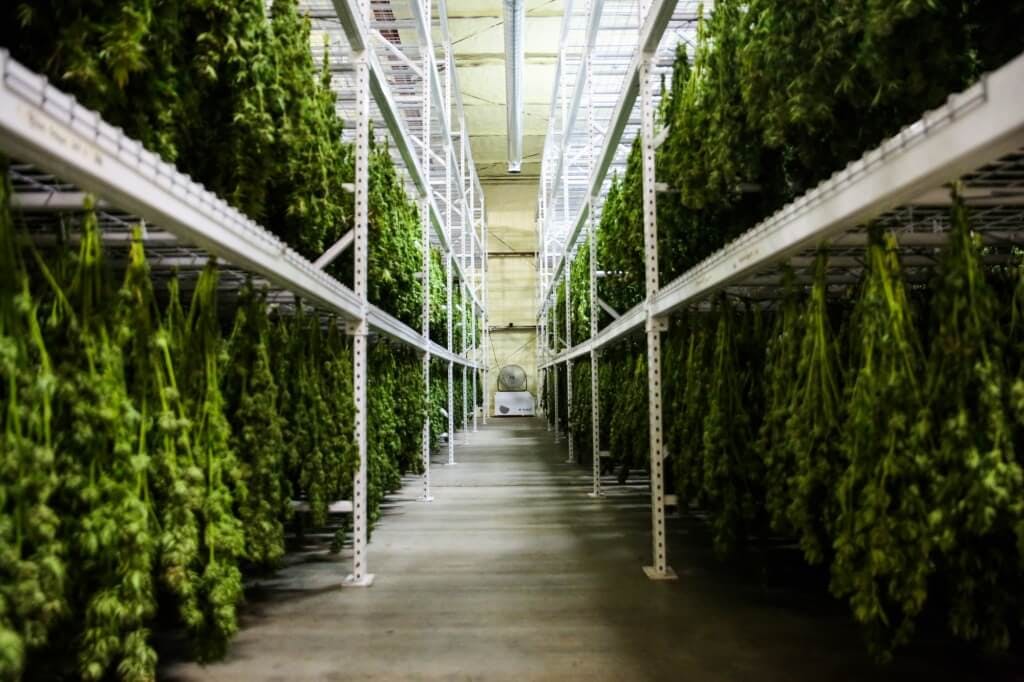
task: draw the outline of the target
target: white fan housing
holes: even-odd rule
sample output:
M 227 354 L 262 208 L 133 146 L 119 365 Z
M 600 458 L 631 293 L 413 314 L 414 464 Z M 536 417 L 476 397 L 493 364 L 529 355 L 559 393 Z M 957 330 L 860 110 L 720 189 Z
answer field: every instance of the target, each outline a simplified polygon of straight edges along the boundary
M 495 395 L 495 416 L 533 416 L 535 412 L 535 403 L 533 395 L 527 390 L 528 386 L 527 375 L 524 369 L 517 365 L 508 365 L 501 368 L 498 377 L 498 390 Z

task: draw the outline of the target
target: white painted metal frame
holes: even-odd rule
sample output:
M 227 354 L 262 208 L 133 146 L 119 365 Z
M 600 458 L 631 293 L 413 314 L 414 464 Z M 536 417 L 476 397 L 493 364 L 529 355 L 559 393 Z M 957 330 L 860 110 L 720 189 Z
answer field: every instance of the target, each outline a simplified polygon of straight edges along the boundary
M 368 411 L 366 392 L 368 365 L 368 275 L 368 223 L 370 110 L 368 49 L 354 53 L 357 86 L 356 95 L 355 189 L 354 264 L 353 286 L 363 314 L 358 319 L 350 322 L 348 331 L 353 338 L 353 371 L 355 414 L 355 437 L 358 455 L 358 465 L 353 488 L 353 570 L 343 583 L 348 586 L 367 587 L 373 584 L 374 576 L 368 570 L 366 547 L 368 536 L 367 489 L 368 465 L 367 431 Z M 360 0 L 360 9 L 365 18 L 369 13 L 369 0 Z
M 375 100 L 407 163 L 406 169 L 420 188 L 425 226 L 440 223 L 426 179 L 411 153 L 412 148 L 369 43 L 359 32 L 349 35 L 356 83 L 355 146 L 356 150 L 355 225 L 351 233 L 334 245 L 328 257 L 335 257 L 354 243 L 354 290 L 349 290 L 276 238 L 112 126 L 10 58 L 6 50 L 0 50 L 0 149 L 22 161 L 31 163 L 120 208 L 234 266 L 242 268 L 320 308 L 341 315 L 353 337 L 354 394 L 356 407 L 355 432 L 360 461 L 353 492 L 353 571 L 344 584 L 365 586 L 373 583 L 366 559 L 366 416 L 367 337 L 372 329 L 424 352 L 424 379 L 429 387 L 429 357 L 433 355 L 449 362 L 449 376 L 455 363 L 477 367 L 479 363 L 456 355 L 450 344 L 447 349 L 429 341 L 429 321 L 421 334 L 367 302 L 368 176 L 371 98 Z M 352 26 L 366 25 L 370 4 L 363 0 L 359 4 L 341 3 Z M 469 281 L 451 257 L 450 214 L 446 225 L 437 231 L 449 258 L 448 279 L 458 267 L 461 281 Z M 472 309 L 486 319 L 478 292 L 469 289 Z M 486 227 L 482 210 L 478 221 L 474 215 L 463 232 Z M 425 253 L 425 288 L 429 293 L 429 253 Z M 429 469 L 424 473 L 424 496 L 429 498 Z M 481 290 L 486 299 L 486 279 L 481 277 Z M 471 167 L 472 185 L 480 186 Z M 429 422 L 423 429 L 429 445 Z M 425 467 L 429 466 L 429 451 L 425 449 Z M 482 249 L 481 264 L 486 263 L 486 251 Z
M 653 579 L 670 579 L 676 576 L 668 565 L 665 544 L 661 395 L 660 336 L 671 313 L 702 302 L 717 290 L 749 291 L 751 286 L 778 286 L 778 276 L 763 274 L 783 263 L 804 260 L 822 243 L 843 249 L 863 247 L 862 225 L 875 219 L 898 228 L 910 213 L 898 207 L 931 206 L 944 184 L 971 174 L 980 207 L 1007 206 L 1014 201 L 999 198 L 984 186 L 985 170 L 1007 160 L 1019 175 L 1019 158 L 1024 146 L 1024 54 L 948 101 L 755 227 L 671 283 L 660 288 L 657 255 L 655 149 L 663 138 L 655 131 L 654 53 L 674 1 L 654 1 L 646 17 L 638 52 L 627 74 L 627 82 L 608 129 L 597 164 L 591 167 L 590 195 L 580 208 L 573 229 L 559 254 L 550 251 L 551 238 L 541 229 L 540 292 L 538 366 L 542 376 L 588 353 L 591 357 L 594 449 L 593 495 L 600 494 L 597 356 L 602 348 L 643 329 L 647 337 L 653 563 L 644 570 Z M 556 353 L 557 342 L 543 333 L 561 274 L 566 271 L 579 232 L 585 227 L 593 248 L 603 181 L 616 148 L 623 148 L 622 134 L 636 97 L 640 97 L 643 182 L 646 300 L 597 331 L 596 256 L 591 252 L 591 338 Z M 984 238 L 1021 244 L 1024 231 L 1018 210 L 1013 220 L 993 211 L 990 226 L 980 232 Z M 936 235 L 916 232 L 901 236 L 903 248 L 942 242 Z M 538 219 L 543 227 L 549 217 L 542 189 Z M 546 186 L 549 178 L 542 169 L 542 184 Z M 600 132 L 596 121 L 590 131 Z M 559 258 L 552 268 L 550 257 Z
M 856 229 L 868 222 L 892 216 L 891 223 L 898 228 L 903 218 L 900 207 L 920 205 L 920 197 L 935 195 L 935 189 L 1024 148 L 1024 91 L 1018 84 L 1024 81 L 1024 54 L 962 92 L 949 97 L 947 102 L 858 159 L 659 290 L 654 298 L 625 312 L 595 336 L 546 360 L 541 366 L 554 365 L 604 347 L 644 328 L 647 307 L 653 317 L 663 317 L 726 288 L 742 287 L 759 273 L 827 244 L 842 248 L 863 247 L 866 241 Z M 920 232 L 901 234 L 901 247 L 942 244 L 942 235 Z M 1016 238 L 1012 224 L 993 234 L 1004 240 Z
M 566 363 L 566 390 L 567 400 L 566 411 L 567 427 L 566 431 L 567 437 L 567 464 L 575 464 L 574 442 L 572 425 L 573 385 L 573 361 L 569 359 Z M 566 348 L 571 347 L 572 343 L 572 312 L 570 282 L 570 268 L 564 269 L 566 319 L 565 320 Z
M 649 460 L 653 565 L 643 567 L 646 575 L 655 580 L 676 579 L 676 574 L 667 564 L 667 548 L 665 526 L 664 473 L 662 412 L 661 333 L 667 329 L 667 319 L 652 316 L 650 305 L 657 295 L 660 283 L 659 272 L 654 133 L 655 119 L 655 106 L 651 84 L 651 57 L 649 53 L 642 63 L 640 71 L 642 120 L 641 142 L 642 161 L 643 232 L 645 259 L 645 286 L 647 305 L 647 355 L 649 438 Z
M 696 18 L 696 3 L 685 0 L 653 0 L 643 13 L 640 31 L 635 45 L 619 65 L 612 63 L 611 67 L 625 71 L 621 83 L 616 83 L 617 98 L 603 133 L 604 141 L 595 164 L 590 164 L 589 179 L 577 184 L 581 199 L 575 217 L 565 223 L 569 233 L 563 233 L 564 227 L 555 223 L 554 216 L 548 213 L 542 225 L 542 242 L 556 242 L 561 248 L 550 254 L 557 259 L 543 291 L 538 316 L 545 315 L 553 302 L 554 292 L 567 259 L 571 254 L 590 213 L 599 209 L 590 201 L 594 197 L 601 197 L 611 166 L 622 151 L 623 133 L 630 122 L 640 85 L 640 69 L 646 55 L 655 55 L 661 48 L 666 57 L 671 54 L 680 36 L 672 34 L 672 45 L 665 44 L 666 31 L 674 17 L 680 21 L 693 22 Z M 598 33 L 604 29 L 604 20 L 612 0 L 601 0 L 588 16 L 588 33 L 584 46 L 584 59 L 603 43 Z M 570 147 L 568 139 L 573 130 L 566 127 L 559 143 L 550 138 L 545 145 L 545 156 L 560 170 L 565 166 Z M 561 177 L 546 176 L 539 196 L 544 198 L 548 182 L 553 192 L 558 183 L 569 184 L 563 172 Z M 578 109 L 579 90 L 575 90 L 571 107 Z M 609 20 L 613 29 L 621 28 L 612 15 Z M 594 130 L 599 131 L 603 128 L 595 122 Z M 569 192 L 568 187 L 562 187 L 563 195 Z M 589 80 L 595 80 L 592 71 Z
M 421 325 L 422 333 L 425 343 L 430 343 L 431 282 L 430 277 L 432 258 L 430 242 L 430 227 L 429 204 L 425 193 L 420 199 L 421 240 L 422 256 L 422 302 Z M 428 408 L 425 412 L 422 430 L 421 454 L 423 471 L 422 476 L 423 490 L 419 500 L 425 502 L 433 501 L 430 488 L 431 422 L 431 386 L 430 375 L 431 355 L 428 351 L 421 356 L 424 387 Z M 421 111 L 424 139 L 430 141 L 431 106 L 431 99 L 429 95 L 430 82 L 422 76 L 429 70 L 430 53 L 425 53 L 420 74 L 424 91 L 421 103 Z M 422 172 L 425 177 L 430 177 L 430 161 L 432 156 L 429 144 L 423 143 L 422 148 Z M 423 1 L 425 13 L 430 14 L 430 0 L 412 0 L 413 3 Z
M 381 118 L 391 133 L 395 146 L 413 184 L 421 194 L 421 204 L 444 256 L 446 309 L 448 314 L 447 347 L 440 354 L 424 333 L 430 354 L 447 361 L 448 463 L 454 463 L 454 364 L 462 364 L 464 377 L 470 349 L 465 343 L 460 350 L 453 347 L 452 288 L 457 277 L 470 309 L 468 319 L 482 318 L 486 322 L 486 276 L 480 275 L 478 287 L 472 286 L 475 271 L 486 272 L 485 230 L 486 218 L 482 200 L 478 216 L 472 201 L 472 191 L 481 188 L 466 140 L 466 126 L 447 26 L 447 12 L 444 0 L 437 0 L 442 59 L 437 60 L 433 39 L 433 17 L 430 3 L 412 0 L 410 8 L 418 43 L 401 42 L 405 34 L 398 29 L 376 30 L 372 41 L 367 30 L 371 19 L 353 8 L 356 0 L 329 0 L 351 51 L 361 45 L 376 46 L 384 39 L 380 56 L 367 48 L 371 90 Z M 407 118 L 410 110 L 401 108 L 389 89 L 392 81 L 405 92 L 403 103 L 409 100 L 409 72 L 418 77 L 420 84 L 416 94 L 419 100 L 418 118 Z M 390 12 L 386 1 L 374 4 L 374 22 L 379 28 L 387 23 Z M 329 18 L 331 13 L 324 0 L 302 0 L 306 4 L 316 6 L 318 18 Z M 453 142 L 453 109 L 457 110 L 460 145 L 457 151 Z M 459 243 L 455 242 L 454 215 L 459 217 Z M 425 358 L 424 380 L 429 383 L 429 358 Z M 421 65 L 405 53 L 410 49 L 419 55 Z M 476 356 L 471 363 L 474 373 L 482 360 Z M 443 204 L 444 212 L 439 211 L 435 199 Z M 343 54 L 338 61 L 344 69 L 345 58 Z M 444 71 L 443 82 L 440 75 L 439 60 Z M 439 163 L 431 168 L 430 158 Z M 422 278 L 429 285 L 429 273 Z
M 416 0 L 409 3 L 420 43 L 401 47 L 415 48 L 423 58 L 424 69 L 429 87 L 420 87 L 417 93 L 416 120 L 419 120 L 423 95 L 431 99 L 433 120 L 440 124 L 427 136 L 414 137 L 396 97 L 392 93 L 392 74 L 377 53 L 370 49 L 366 50 L 369 66 L 371 91 L 377 111 L 391 135 L 392 141 L 410 180 L 427 202 L 434 236 L 442 252 L 448 252 L 453 248 L 448 211 L 440 212 L 435 199 L 446 200 L 445 192 L 436 192 L 429 174 L 423 172 L 415 146 L 420 140 L 445 162 L 437 165 L 448 170 L 444 181 L 451 185 L 455 179 L 449 170 L 458 165 L 450 123 L 450 113 L 444 101 L 446 91 L 439 76 L 432 39 L 431 22 L 428 15 Z M 340 23 L 346 45 L 334 47 L 354 51 L 362 44 L 372 48 L 379 41 L 370 39 L 369 20 L 362 17 L 355 6 L 356 0 L 301 0 L 304 7 L 315 10 L 315 16 L 323 20 L 333 13 Z M 456 212 L 464 216 L 469 212 L 461 180 L 453 186 L 459 193 Z M 439 1 L 443 45 L 449 45 L 444 3 Z M 480 296 L 471 291 L 472 301 L 478 312 L 485 315 Z M 472 183 L 479 188 L 479 180 L 471 162 L 466 169 Z M 455 276 L 461 281 L 470 281 L 457 260 Z M 400 46 L 381 47 L 382 55 L 389 55 Z M 344 64 L 351 56 L 344 55 L 338 59 Z M 404 67 L 409 68 L 403 60 L 394 60 Z M 456 94 L 461 120 L 461 102 Z M 374 10 L 377 14 L 381 8 L 375 4 Z M 482 217 L 475 225 L 479 226 L 484 222 Z M 474 239 L 479 239 L 474 228 Z
M 598 349 L 590 349 L 591 390 L 592 488 L 590 496 L 596 498 L 604 495 L 601 486 L 600 435 L 599 354 Z M 594 338 L 598 332 L 599 313 L 597 283 L 597 230 L 598 224 L 592 211 L 588 215 L 587 233 L 588 237 L 589 323 L 589 337 Z M 595 136 L 592 57 L 589 49 L 585 56 L 586 99 L 587 105 L 587 156 L 588 170 L 592 175 L 595 160 L 594 156 Z M 597 202 L 591 199 L 592 204 Z

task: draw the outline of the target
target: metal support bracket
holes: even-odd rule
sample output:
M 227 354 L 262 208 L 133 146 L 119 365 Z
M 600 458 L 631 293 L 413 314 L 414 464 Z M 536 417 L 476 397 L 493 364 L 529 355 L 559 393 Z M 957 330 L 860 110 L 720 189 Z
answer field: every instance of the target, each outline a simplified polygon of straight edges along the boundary
M 601 310 L 605 311 L 607 313 L 614 319 L 619 319 L 622 315 L 600 297 L 596 297 L 596 301 Z M 591 336 L 596 336 L 596 333 Z
M 320 269 L 324 268 L 335 260 L 353 243 L 355 235 L 354 230 L 350 230 L 345 234 L 339 240 L 321 255 L 313 264 L 316 268 Z
M 653 332 L 659 332 L 659 333 L 668 331 L 669 327 L 669 322 L 668 318 L 662 317 L 648 317 L 646 322 L 645 329 L 648 333 Z

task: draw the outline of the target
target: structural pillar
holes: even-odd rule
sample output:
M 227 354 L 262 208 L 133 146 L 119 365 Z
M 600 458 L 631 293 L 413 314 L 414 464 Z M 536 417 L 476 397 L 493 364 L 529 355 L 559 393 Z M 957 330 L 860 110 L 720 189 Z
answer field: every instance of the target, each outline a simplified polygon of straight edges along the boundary
M 431 110 L 430 80 L 428 76 L 430 65 L 430 51 L 425 51 L 422 61 L 422 98 L 421 109 L 423 142 L 421 167 L 423 176 L 426 180 L 427 187 L 420 201 L 421 238 L 422 254 L 422 275 L 421 279 L 422 293 L 421 328 L 425 346 L 430 344 L 430 282 L 431 260 L 430 233 L 430 153 L 429 149 Z M 431 354 L 425 350 L 422 356 L 422 372 L 426 399 L 428 408 L 424 414 L 422 437 L 422 494 L 418 500 L 429 502 L 433 500 L 430 488 L 430 449 L 431 429 L 430 417 L 431 409 L 430 376 Z M 424 16 L 431 16 L 430 0 L 422 0 L 424 7 Z
M 575 463 L 572 417 L 573 393 L 573 363 L 572 359 L 566 359 L 567 424 L 567 448 L 568 452 L 566 463 L 571 464 Z M 565 289 L 565 312 L 566 316 L 565 323 L 566 338 L 565 342 L 566 350 L 572 346 L 572 303 L 570 287 L 571 283 L 571 273 L 570 252 L 567 248 L 563 256 L 563 278 Z
M 373 574 L 369 573 L 366 550 L 368 517 L 367 508 L 367 422 L 368 416 L 366 390 L 368 362 L 368 303 L 367 299 L 368 289 L 367 267 L 368 263 L 368 215 L 370 110 L 369 69 L 368 55 L 365 50 L 353 54 L 356 77 L 356 131 L 355 160 L 354 291 L 361 305 L 360 318 L 348 327 L 353 339 L 353 370 L 355 413 L 354 436 L 357 444 L 358 464 L 353 487 L 353 572 L 344 581 L 345 585 L 366 587 L 373 583 Z M 361 0 L 359 8 L 368 22 L 369 0 Z
M 646 322 L 648 393 L 649 406 L 650 480 L 653 564 L 643 568 L 648 577 L 657 580 L 675 579 L 677 574 L 667 565 L 667 549 L 665 526 L 664 480 L 661 365 L 661 334 L 665 327 L 665 320 L 653 317 L 650 310 L 651 303 L 659 288 L 659 279 L 654 132 L 655 111 L 651 81 L 653 57 L 647 54 L 641 65 L 639 76 L 642 117 L 641 125 L 643 216 L 647 318 Z

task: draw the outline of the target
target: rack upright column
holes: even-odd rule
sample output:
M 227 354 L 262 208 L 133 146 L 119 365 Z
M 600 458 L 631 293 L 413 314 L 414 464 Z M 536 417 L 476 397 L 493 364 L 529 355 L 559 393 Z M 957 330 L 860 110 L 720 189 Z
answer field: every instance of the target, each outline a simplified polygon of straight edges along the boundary
M 422 300 L 421 325 L 424 344 L 430 344 L 430 307 L 431 287 L 430 273 L 432 262 L 430 239 L 430 184 L 421 194 L 420 207 L 422 254 Z M 423 492 L 419 500 L 427 502 L 433 501 L 430 489 L 431 423 L 430 419 L 431 405 L 430 367 L 432 360 L 430 352 L 425 350 L 422 357 L 422 370 L 427 407 L 423 422 L 422 449 L 421 453 L 423 472 L 422 476 Z M 430 50 L 424 50 L 422 61 L 422 95 L 421 109 L 423 142 L 421 167 L 423 176 L 429 184 L 430 172 L 430 153 L 429 144 L 430 136 L 431 102 L 429 71 Z M 424 12 L 428 17 L 431 13 L 430 0 L 420 0 L 424 7 Z
M 649 420 L 650 493 L 651 497 L 653 565 L 643 567 L 647 577 L 656 580 L 676 579 L 676 574 L 667 564 L 664 491 L 664 468 L 662 438 L 661 335 L 665 328 L 666 319 L 654 317 L 650 309 L 659 289 L 659 275 L 657 231 L 654 127 L 655 109 L 650 79 L 653 56 L 647 54 L 639 70 L 642 123 L 641 133 L 642 163 L 643 217 L 646 284 L 646 319 Z
M 353 366 L 355 417 L 354 431 L 358 454 L 358 469 L 355 476 L 353 494 L 353 570 L 344 583 L 351 586 L 371 586 L 374 576 L 367 571 L 366 545 L 367 541 L 367 477 L 368 473 L 367 450 L 367 403 L 366 390 L 368 362 L 368 299 L 368 193 L 369 189 L 370 81 L 368 55 L 369 45 L 354 54 L 356 77 L 356 105 L 357 109 L 355 159 L 354 291 L 361 307 L 360 318 L 348 326 L 353 339 Z M 359 7 L 364 19 L 368 19 L 369 0 L 360 0 Z

